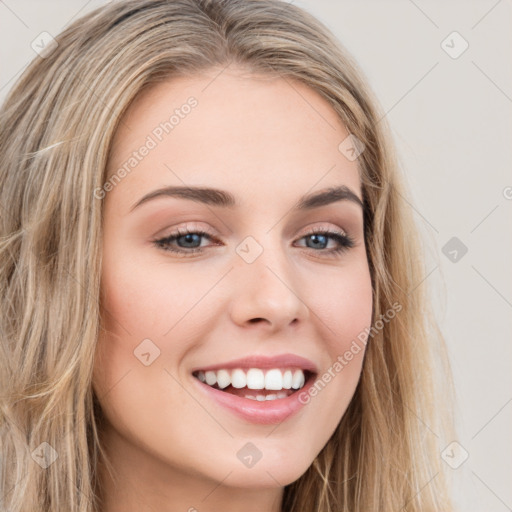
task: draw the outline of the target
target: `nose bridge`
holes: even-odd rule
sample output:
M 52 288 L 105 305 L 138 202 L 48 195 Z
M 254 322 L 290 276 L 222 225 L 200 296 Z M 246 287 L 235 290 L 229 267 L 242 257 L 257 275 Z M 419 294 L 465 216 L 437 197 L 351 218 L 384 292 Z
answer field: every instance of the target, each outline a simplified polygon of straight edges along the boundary
M 269 235 L 265 234 L 257 238 L 248 235 L 236 248 L 237 258 L 235 265 L 235 297 L 232 309 L 233 320 L 239 323 L 252 322 L 256 319 L 265 320 L 274 327 L 285 326 L 295 321 L 303 319 L 307 316 L 307 308 L 301 297 L 300 283 L 293 271 L 289 257 L 280 239 L 275 232 Z

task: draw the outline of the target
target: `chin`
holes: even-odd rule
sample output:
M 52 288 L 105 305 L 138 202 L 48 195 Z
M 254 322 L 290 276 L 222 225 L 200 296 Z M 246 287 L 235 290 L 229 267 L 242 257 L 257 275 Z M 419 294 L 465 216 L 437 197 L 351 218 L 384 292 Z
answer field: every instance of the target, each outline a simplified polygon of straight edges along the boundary
M 253 443 L 249 441 L 243 444 L 241 449 L 237 449 L 234 453 L 235 457 L 226 457 L 221 471 L 216 471 L 215 480 L 220 481 L 226 479 L 225 484 L 234 487 L 260 489 L 283 487 L 292 483 L 301 477 L 307 470 L 315 458 L 315 454 L 302 452 L 305 442 L 300 446 L 290 446 L 280 450 L 275 448 L 275 443 L 263 438 Z

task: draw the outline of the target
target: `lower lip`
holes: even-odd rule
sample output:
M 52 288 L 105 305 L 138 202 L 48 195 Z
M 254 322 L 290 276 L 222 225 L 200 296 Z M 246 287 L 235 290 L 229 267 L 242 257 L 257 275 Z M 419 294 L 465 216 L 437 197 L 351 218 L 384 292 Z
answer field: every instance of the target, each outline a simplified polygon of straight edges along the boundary
M 307 393 L 309 389 L 314 383 L 314 376 L 310 376 L 303 387 L 286 398 L 262 401 L 244 398 L 221 391 L 201 382 L 197 378 L 193 377 L 199 387 L 207 396 L 236 414 L 243 419 L 252 423 L 261 424 L 279 424 L 290 418 L 300 410 L 305 404 L 299 401 L 299 396 L 305 392 Z

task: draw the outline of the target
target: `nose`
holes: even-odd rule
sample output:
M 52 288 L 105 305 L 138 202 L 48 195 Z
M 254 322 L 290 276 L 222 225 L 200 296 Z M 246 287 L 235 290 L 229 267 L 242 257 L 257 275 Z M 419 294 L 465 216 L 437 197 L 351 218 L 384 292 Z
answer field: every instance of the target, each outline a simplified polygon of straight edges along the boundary
M 256 324 L 263 324 L 268 330 L 276 331 L 302 322 L 309 317 L 310 312 L 306 302 L 305 292 L 296 273 L 294 274 L 291 263 L 278 243 L 274 242 L 272 249 L 269 242 L 258 257 L 250 263 L 241 258 L 236 261 L 235 270 L 232 274 L 234 290 L 231 295 L 230 312 L 232 321 L 240 326 L 246 327 Z

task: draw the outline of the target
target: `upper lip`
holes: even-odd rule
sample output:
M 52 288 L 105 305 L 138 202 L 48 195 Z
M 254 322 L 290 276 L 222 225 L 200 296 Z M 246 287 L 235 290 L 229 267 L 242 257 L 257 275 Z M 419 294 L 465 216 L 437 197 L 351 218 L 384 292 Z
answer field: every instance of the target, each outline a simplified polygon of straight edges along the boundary
M 294 367 L 309 371 L 314 373 L 318 373 L 317 366 L 310 360 L 294 354 L 287 353 L 274 356 L 253 355 L 212 365 L 197 367 L 192 370 L 192 372 L 199 371 L 214 371 L 222 369 L 234 369 L 239 368 L 244 369 L 257 368 L 262 369 L 285 368 L 290 368 Z

